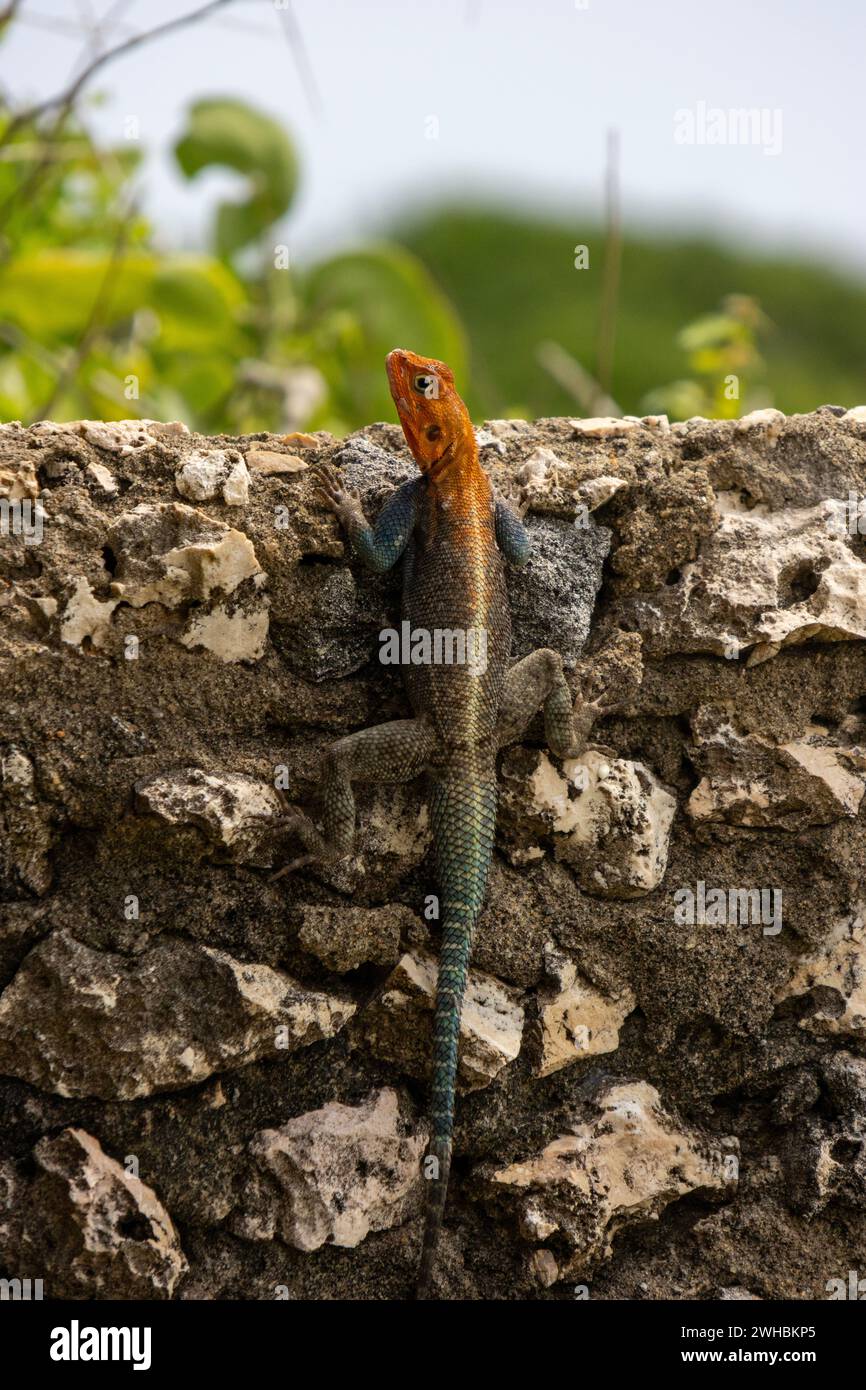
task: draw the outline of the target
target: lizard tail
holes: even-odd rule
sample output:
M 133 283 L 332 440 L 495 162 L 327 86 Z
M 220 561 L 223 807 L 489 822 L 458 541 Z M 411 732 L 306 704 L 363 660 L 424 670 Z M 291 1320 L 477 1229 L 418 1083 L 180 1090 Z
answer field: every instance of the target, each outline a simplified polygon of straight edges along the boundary
M 424 1170 L 429 1179 L 426 1220 L 417 1290 L 418 1299 L 429 1298 L 434 1259 L 443 1218 L 451 1163 L 460 1017 L 467 979 L 474 927 L 483 902 L 495 830 L 496 806 L 496 771 L 475 750 L 458 749 L 454 765 L 439 775 L 431 788 L 430 808 L 442 915 L 442 938 L 434 1020 L 430 1118 L 431 1138 Z

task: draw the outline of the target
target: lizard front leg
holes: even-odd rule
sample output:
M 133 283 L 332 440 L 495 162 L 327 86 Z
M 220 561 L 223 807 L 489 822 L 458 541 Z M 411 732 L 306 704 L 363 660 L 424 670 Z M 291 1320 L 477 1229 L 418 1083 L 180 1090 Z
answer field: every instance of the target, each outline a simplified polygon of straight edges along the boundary
M 561 655 L 553 649 L 542 648 L 537 650 L 514 665 L 507 674 L 496 734 L 498 747 L 520 740 L 537 711 L 543 708 L 546 740 L 551 752 L 560 757 L 578 757 L 583 751 L 595 721 L 616 708 L 616 703 L 599 697 L 591 699 L 579 691 L 573 702 L 564 674 Z
M 315 469 L 315 479 L 319 496 L 334 513 L 347 534 L 353 552 L 373 573 L 384 573 L 394 565 L 404 551 L 415 524 L 417 514 L 419 479 L 412 479 L 398 487 L 391 495 L 373 526 L 364 515 L 359 492 L 345 486 L 334 470 L 323 465 Z
M 329 747 L 324 756 L 322 787 L 323 831 L 319 832 L 309 818 L 300 811 L 291 811 L 282 821 L 298 834 L 308 852 L 273 874 L 273 880 L 313 862 L 335 862 L 349 855 L 353 849 L 356 817 L 353 782 L 385 783 L 410 781 L 424 769 L 435 747 L 436 737 L 432 727 L 423 720 L 411 719 L 391 722 L 369 727 L 342 738 Z

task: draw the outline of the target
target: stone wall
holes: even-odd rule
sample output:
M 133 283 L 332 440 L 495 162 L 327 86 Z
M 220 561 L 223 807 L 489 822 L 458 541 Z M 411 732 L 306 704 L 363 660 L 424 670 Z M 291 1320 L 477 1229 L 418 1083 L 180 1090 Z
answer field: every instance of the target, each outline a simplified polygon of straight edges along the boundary
M 336 871 L 269 875 L 301 851 L 284 803 L 314 807 L 320 750 L 343 732 L 408 713 L 398 671 L 378 663 L 378 632 L 398 620 L 399 578 L 372 578 L 348 561 L 335 519 L 316 502 L 310 464 L 330 459 L 361 492 L 369 512 L 414 468 L 397 427 L 377 424 L 341 443 L 325 435 L 200 438 L 178 424 L 84 422 L 0 428 L 0 1100 L 0 1275 L 44 1279 L 46 1293 L 85 1298 L 390 1298 L 410 1292 L 419 1249 L 425 1079 L 438 927 L 423 912 L 433 886 L 422 784 L 360 790 L 357 853 Z M 439 1268 L 440 1290 L 451 1298 L 826 1297 L 829 1281 L 866 1268 L 866 800 L 866 514 L 866 409 L 825 408 L 806 416 L 764 411 L 740 421 L 491 421 L 479 433 L 483 461 L 498 488 L 528 487 L 536 559 L 511 581 L 516 654 L 554 644 L 586 688 L 607 688 L 623 707 L 597 724 L 584 758 L 563 764 L 544 751 L 540 726 L 502 757 L 500 834 L 465 1007 L 454 1176 Z

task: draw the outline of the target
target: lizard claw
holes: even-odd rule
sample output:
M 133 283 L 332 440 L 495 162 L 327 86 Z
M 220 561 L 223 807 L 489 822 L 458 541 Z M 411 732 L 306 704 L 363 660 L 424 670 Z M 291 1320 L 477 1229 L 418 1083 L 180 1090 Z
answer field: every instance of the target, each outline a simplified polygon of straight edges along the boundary
M 528 486 L 521 486 L 516 489 L 512 488 L 503 493 L 504 499 L 522 522 L 530 508 L 532 501 L 531 491 Z
M 314 862 L 324 862 L 332 858 L 327 842 L 306 814 L 290 804 L 282 790 L 278 788 L 273 788 L 282 806 L 282 813 L 277 815 L 259 813 L 248 816 L 247 821 L 265 821 L 269 826 L 279 830 L 296 832 L 308 852 L 291 861 L 269 876 L 268 882 L 273 882 Z
M 346 514 L 361 511 L 361 499 L 359 490 L 345 487 L 333 469 L 324 464 L 314 467 L 313 476 L 317 495 L 342 521 Z

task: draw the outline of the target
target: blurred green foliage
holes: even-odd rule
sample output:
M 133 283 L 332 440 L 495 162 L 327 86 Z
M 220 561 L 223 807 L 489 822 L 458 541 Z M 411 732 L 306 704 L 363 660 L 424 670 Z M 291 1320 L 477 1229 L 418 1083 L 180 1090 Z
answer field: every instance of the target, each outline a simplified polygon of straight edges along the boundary
M 553 343 L 591 377 L 595 369 L 604 238 L 597 224 L 538 220 L 496 208 L 444 207 L 398 223 L 389 238 L 308 266 L 295 266 L 283 236 L 302 174 L 292 140 L 274 119 L 235 99 L 212 97 L 195 102 L 173 153 L 179 170 L 188 181 L 215 167 L 237 176 L 240 195 L 217 206 L 208 247 L 195 254 L 171 251 L 137 205 L 142 152 L 134 130 L 119 148 L 98 147 L 74 106 L 26 120 L 0 108 L 0 419 L 149 416 L 180 419 L 208 433 L 327 427 L 338 434 L 375 418 L 394 418 L 382 361 L 395 345 L 449 361 L 475 415 L 595 413 L 544 364 L 542 345 Z M 696 238 L 674 241 L 634 235 L 624 240 L 612 394 L 622 411 L 731 416 L 765 403 L 800 411 L 828 401 L 849 406 L 866 398 L 866 284 L 806 261 L 767 259 Z M 575 243 L 589 247 L 589 266 L 576 270 Z
M 762 386 L 764 363 L 758 348 L 759 334 L 770 326 L 754 298 L 743 295 L 729 295 L 718 312 L 701 316 L 678 333 L 677 344 L 685 353 L 691 376 L 655 389 L 644 396 L 643 407 L 651 413 L 663 412 L 676 419 L 699 415 L 709 418 L 734 418 L 767 402 L 766 388 Z
M 624 240 L 612 395 L 625 412 L 644 412 L 664 382 L 676 383 L 694 373 L 691 405 L 682 400 L 674 415 L 706 414 L 720 382 L 706 386 L 711 373 L 698 372 L 694 358 L 698 329 L 694 326 L 713 305 L 730 303 L 733 290 L 761 306 L 762 316 L 750 330 L 754 355 L 740 366 L 739 415 L 754 404 L 773 404 L 786 411 L 806 411 L 826 402 L 850 406 L 866 400 L 866 282 L 806 259 L 772 258 L 697 236 L 683 239 L 628 234 Z M 432 211 L 403 220 L 393 234 L 425 262 L 460 311 L 472 346 L 471 404 L 476 415 L 501 416 L 515 406 L 541 416 L 577 412 L 574 398 L 541 366 L 538 344 L 556 341 L 591 373 L 595 369 L 604 239 L 602 227 L 588 220 L 542 221 L 499 209 L 461 206 Z M 575 270 L 575 245 L 589 247 L 589 269 Z
M 421 263 L 406 249 L 385 242 L 336 256 L 309 268 L 296 268 L 274 226 L 290 209 L 299 181 L 299 162 L 287 133 L 271 118 L 234 99 L 207 99 L 195 103 L 174 153 L 180 170 L 190 180 L 209 167 L 229 169 L 243 180 L 242 196 L 217 207 L 210 251 L 188 255 L 160 249 L 155 230 L 135 209 L 135 176 L 141 159 L 137 148 L 98 149 L 78 119 L 13 123 L 5 112 L 0 138 L 0 418 L 11 419 L 146 416 L 181 419 L 204 431 L 237 433 L 307 427 L 344 431 L 363 422 L 392 415 L 383 366 L 386 353 L 399 342 L 451 362 L 461 379 L 468 370 L 464 335 L 456 314 Z

